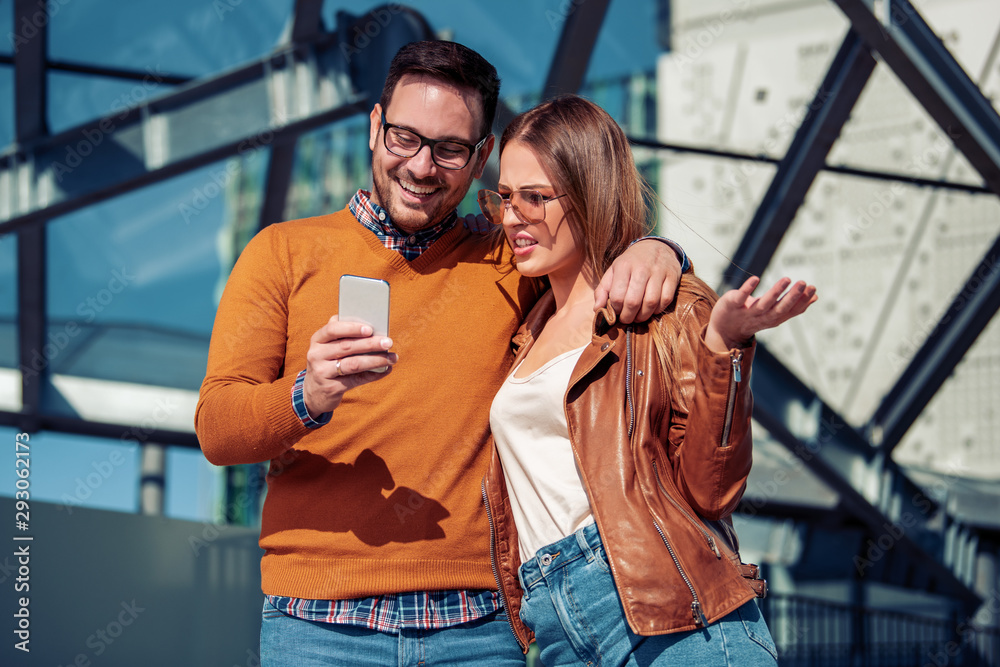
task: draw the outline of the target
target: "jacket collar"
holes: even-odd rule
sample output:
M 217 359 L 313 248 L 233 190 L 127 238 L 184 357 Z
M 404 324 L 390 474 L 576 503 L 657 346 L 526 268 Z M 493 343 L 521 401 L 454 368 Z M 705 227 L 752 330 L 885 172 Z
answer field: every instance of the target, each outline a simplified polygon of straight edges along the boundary
M 523 323 L 511 341 L 512 348 L 515 354 L 526 351 L 537 337 L 547 321 L 551 318 L 556 309 L 555 298 L 550 288 L 539 299 L 535 305 L 525 318 Z M 617 323 L 617 315 L 611 306 L 607 305 L 595 312 L 593 327 L 593 339 L 596 340 L 604 336 Z

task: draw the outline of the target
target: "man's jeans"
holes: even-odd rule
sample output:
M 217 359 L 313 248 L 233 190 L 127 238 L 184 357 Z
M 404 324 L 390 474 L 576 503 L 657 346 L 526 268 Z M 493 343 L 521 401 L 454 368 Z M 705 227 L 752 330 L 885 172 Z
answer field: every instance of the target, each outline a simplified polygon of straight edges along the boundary
M 260 656 L 262 667 L 306 667 L 340 665 L 355 667 L 405 667 L 421 665 L 451 667 L 478 665 L 509 667 L 525 667 L 525 658 L 511 630 L 504 609 L 473 622 L 436 630 L 404 629 L 397 633 L 388 633 L 355 626 L 302 620 L 287 615 L 275 609 L 265 599 L 262 620 Z
M 520 613 L 522 620 L 535 631 L 541 651 L 540 658 L 545 667 L 560 667 L 564 665 L 598 665 L 605 667 L 624 665 L 651 665 L 776 666 L 776 650 L 769 632 L 753 600 L 706 628 L 693 631 L 646 637 L 636 635 L 629 629 L 608 565 L 596 525 L 592 524 L 539 551 L 536 556 L 522 565 L 518 573 L 525 592 Z

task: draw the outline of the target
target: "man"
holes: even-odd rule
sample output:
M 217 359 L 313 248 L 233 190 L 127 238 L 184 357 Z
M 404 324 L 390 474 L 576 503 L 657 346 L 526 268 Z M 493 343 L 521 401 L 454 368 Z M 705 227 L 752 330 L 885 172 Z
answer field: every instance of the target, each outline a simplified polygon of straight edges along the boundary
M 488 410 L 510 363 L 510 338 L 538 296 L 538 286 L 512 271 L 509 251 L 495 237 L 473 234 L 458 221 L 455 209 L 483 168 L 495 142 L 490 133 L 500 84 L 494 68 L 478 54 L 453 42 L 422 42 L 404 46 L 393 60 L 380 101 L 370 112 L 373 192 L 359 191 L 344 211 L 270 226 L 253 238 L 234 268 L 219 307 L 195 424 L 206 458 L 219 465 L 271 461 L 261 532 L 263 607 L 261 663 L 303 666 L 325 664 L 377 665 L 413 663 L 522 665 L 523 654 L 507 624 L 490 560 L 489 531 L 479 486 L 488 463 Z M 669 245 L 647 240 L 627 251 L 606 276 L 596 303 L 611 298 L 626 320 L 646 318 L 671 302 L 681 266 Z M 373 336 L 369 326 L 336 320 L 337 280 L 344 273 L 388 280 L 392 290 L 391 339 Z

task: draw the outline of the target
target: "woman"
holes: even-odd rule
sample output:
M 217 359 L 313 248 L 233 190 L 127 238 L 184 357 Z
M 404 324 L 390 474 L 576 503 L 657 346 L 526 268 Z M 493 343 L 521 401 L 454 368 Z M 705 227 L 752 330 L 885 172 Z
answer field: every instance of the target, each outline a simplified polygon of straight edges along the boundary
M 513 369 L 490 410 L 496 449 L 484 483 L 484 499 L 492 528 L 494 566 L 514 633 L 525 648 L 535 635 L 544 665 L 695 664 L 774 665 L 775 647 L 754 602 L 754 584 L 742 575 L 730 515 L 742 497 L 751 462 L 749 375 L 756 333 L 801 313 L 816 299 L 815 287 L 782 279 L 760 299 L 750 296 L 759 280 L 752 278 L 720 298 L 690 271 L 683 276 L 674 305 L 649 325 L 620 325 L 608 309 L 593 313 L 593 293 L 609 261 L 648 230 L 648 191 L 636 170 L 626 137 L 608 113 L 580 97 L 568 96 L 545 103 L 515 118 L 501 137 L 499 192 L 480 191 L 480 203 L 486 217 L 502 227 L 522 275 L 547 278 L 551 288 L 527 317 L 513 341 L 516 353 Z

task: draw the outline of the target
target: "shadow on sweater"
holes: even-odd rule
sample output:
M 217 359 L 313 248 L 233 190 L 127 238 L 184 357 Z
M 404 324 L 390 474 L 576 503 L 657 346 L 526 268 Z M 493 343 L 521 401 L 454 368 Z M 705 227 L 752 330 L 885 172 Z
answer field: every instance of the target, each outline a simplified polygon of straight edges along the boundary
M 351 532 L 366 545 L 379 546 L 394 542 L 404 543 L 445 538 L 445 532 L 438 523 L 450 514 L 440 503 L 408 487 L 397 487 L 385 461 L 369 449 L 364 449 L 353 464 L 331 462 L 324 457 L 307 451 L 299 451 L 292 465 L 286 467 L 271 483 L 296 488 L 296 493 L 274 493 L 272 488 L 268 502 L 285 505 L 273 514 L 282 516 L 282 526 L 273 526 L 272 530 L 302 529 L 329 532 Z M 383 495 L 384 490 L 392 490 L 388 496 Z M 262 533 L 269 529 L 265 522 Z

